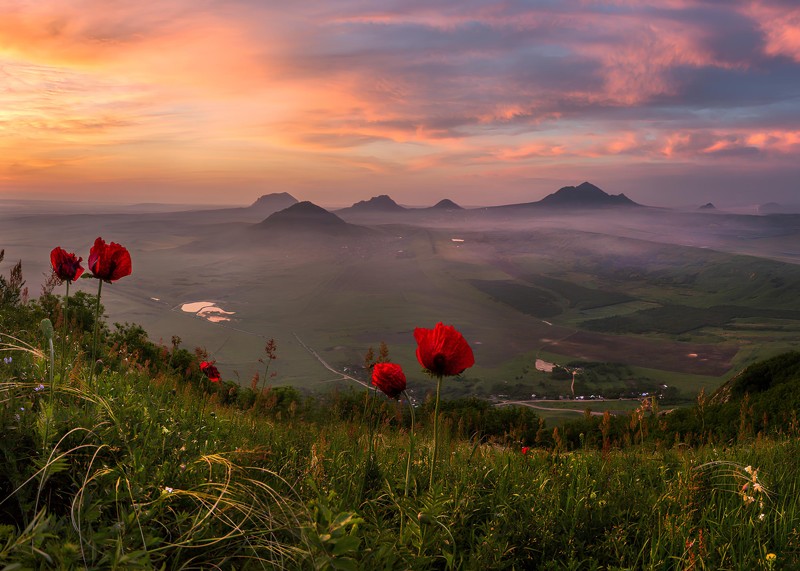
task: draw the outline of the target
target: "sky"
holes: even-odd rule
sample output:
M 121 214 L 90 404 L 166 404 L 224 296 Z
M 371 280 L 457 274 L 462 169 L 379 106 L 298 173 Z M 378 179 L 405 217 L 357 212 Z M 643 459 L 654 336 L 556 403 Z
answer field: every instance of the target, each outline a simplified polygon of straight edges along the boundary
M 427 205 L 448 197 L 465 206 L 535 201 L 563 186 L 590 181 L 612 194 L 623 192 L 640 203 L 665 206 L 701 203 L 739 204 L 800 201 L 800 3 L 796 0 L 512 0 L 492 2 L 469 0 L 167 0 L 132 2 L 125 0 L 0 0 L 0 198 L 37 198 L 100 201 L 247 204 L 266 193 L 288 191 L 299 199 L 337 207 L 383 193 L 406 205 Z

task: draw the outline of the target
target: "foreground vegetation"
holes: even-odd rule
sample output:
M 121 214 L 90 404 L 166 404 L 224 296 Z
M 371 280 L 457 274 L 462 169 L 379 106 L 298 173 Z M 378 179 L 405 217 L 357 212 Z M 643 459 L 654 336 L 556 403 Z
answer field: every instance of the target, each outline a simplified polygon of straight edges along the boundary
M 769 553 L 776 554 L 775 568 L 790 568 L 800 562 L 798 441 L 794 439 L 759 439 L 729 446 L 663 447 L 640 446 L 605 451 L 586 448 L 570 452 L 510 447 L 446 437 L 434 487 L 428 487 L 429 430 L 418 433 L 409 494 L 402 492 L 409 434 L 381 420 L 375 433 L 375 463 L 370 462 L 367 425 L 356 421 L 313 422 L 271 418 L 218 405 L 214 399 L 134 368 L 100 375 L 90 388 L 77 370 L 51 393 L 46 384 L 42 359 L 29 352 L 32 380 L 6 379 L 2 384 L 3 453 L 0 562 L 31 568 L 256 568 L 273 565 L 285 568 L 352 569 L 360 568 L 723 569 L 767 569 Z
M 0 418 L 4 436 L 0 443 L 0 563 L 7 569 L 189 569 L 193 568 L 382 569 L 792 569 L 800 565 L 800 476 L 798 430 L 789 397 L 800 382 L 800 358 L 794 353 L 752 368 L 712 399 L 701 397 L 696 407 L 662 416 L 655 401 L 626 416 L 591 417 L 551 430 L 526 409 L 495 409 L 479 401 L 443 402 L 439 462 L 432 485 L 428 478 L 433 444 L 430 401 L 418 407 L 414 434 L 402 405 L 366 390 L 303 397 L 291 388 L 268 388 L 256 379 L 251 387 L 212 382 L 199 371 L 206 352 L 152 344 L 137 325 L 119 324 L 112 330 L 94 319 L 94 296 L 74 296 L 66 322 L 60 298 L 47 291 L 35 302 L 22 303 L 21 282 L 0 281 Z M 88 362 L 95 330 L 99 330 L 98 364 Z M 405 485 L 409 449 L 413 452 L 408 490 Z M 268 379 L 268 353 L 262 380 Z

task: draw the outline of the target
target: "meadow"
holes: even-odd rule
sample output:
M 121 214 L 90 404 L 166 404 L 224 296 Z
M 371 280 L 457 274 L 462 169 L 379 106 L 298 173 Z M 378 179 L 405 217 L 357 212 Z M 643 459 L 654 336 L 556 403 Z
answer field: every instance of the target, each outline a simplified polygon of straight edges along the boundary
M 552 428 L 527 407 L 496 407 L 482 399 L 442 401 L 439 438 L 434 438 L 433 380 L 420 381 L 427 398 L 417 404 L 415 423 L 406 402 L 388 399 L 373 389 L 336 390 L 304 397 L 295 388 L 275 385 L 268 372 L 274 361 L 261 348 L 263 378 L 247 387 L 203 374 L 204 349 L 186 350 L 176 338 L 169 346 L 152 341 L 141 327 L 129 324 L 110 327 L 98 319 L 93 295 L 73 294 L 66 320 L 61 296 L 51 294 L 25 301 L 18 273 L 0 280 L 0 419 L 5 431 L 0 447 L 0 561 L 4 569 L 476 569 L 792 569 L 800 565 L 798 435 L 795 403 L 800 375 L 800 353 L 757 365 L 717 403 L 698 398 L 698 406 L 662 415 L 655 399 L 627 414 L 590 416 Z M 616 375 L 618 366 L 594 366 L 598 379 Z M 447 388 L 463 381 L 447 378 Z
M 486 440 L 470 438 L 448 423 L 433 487 L 428 482 L 432 442 L 430 417 L 421 415 L 415 430 L 410 485 L 404 486 L 411 432 L 394 420 L 402 406 L 365 391 L 356 396 L 356 415 L 343 410 L 348 401 L 333 398 L 317 409 L 277 408 L 259 400 L 247 409 L 222 405 L 218 393 L 208 394 L 170 374 L 153 374 L 130 354 L 89 382 L 86 367 L 74 366 L 67 377 L 48 383 L 48 359 L 38 351 L 4 337 L 3 355 L 14 358 L 2 371 L 3 466 L 0 472 L 0 562 L 7 568 L 124 569 L 262 568 L 315 569 L 791 569 L 800 564 L 798 442 L 796 435 L 749 438 L 699 447 L 650 443 L 600 450 L 588 445 L 589 434 L 580 434 L 585 445 L 572 449 L 564 443 L 525 448 L 520 434 Z M 381 402 L 375 415 L 362 412 L 370 398 Z

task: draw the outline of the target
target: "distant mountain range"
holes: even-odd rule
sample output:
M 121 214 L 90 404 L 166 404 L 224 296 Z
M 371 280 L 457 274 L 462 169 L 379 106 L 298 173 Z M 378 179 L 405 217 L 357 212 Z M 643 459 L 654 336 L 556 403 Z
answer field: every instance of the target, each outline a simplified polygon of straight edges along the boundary
M 582 209 L 617 207 L 635 207 L 642 206 L 622 194 L 611 195 L 590 182 L 584 182 L 577 186 L 566 186 L 538 201 L 498 206 L 478 210 L 511 210 L 535 208 Z M 393 200 L 389 195 L 383 194 L 365 200 L 359 201 L 348 207 L 336 210 L 337 215 L 374 214 L 398 214 L 428 212 L 444 212 L 462 211 L 466 210 L 450 199 L 443 199 L 431 207 L 417 208 L 404 207 Z M 332 227 L 334 224 L 331 219 L 324 220 L 321 211 L 330 214 L 328 211 L 310 202 L 299 202 L 289 194 L 284 192 L 264 195 L 251 205 L 247 210 L 262 210 L 278 213 L 283 210 L 299 204 L 305 205 L 297 211 L 291 210 L 290 215 L 296 223 L 312 214 L 310 207 L 314 207 L 315 224 Z M 282 223 L 279 217 L 275 223 Z M 346 223 L 335 215 L 341 223 Z
M 342 213 L 396 213 L 414 211 L 429 211 L 436 210 L 443 211 L 462 210 L 464 209 L 450 199 L 443 199 L 433 206 L 420 208 L 411 208 L 402 206 L 398 204 L 388 195 L 379 195 L 366 200 L 357 202 L 350 206 L 336 211 Z
M 295 234 L 299 232 L 332 236 L 348 236 L 370 232 L 368 228 L 347 222 L 338 215 L 400 214 L 411 215 L 418 213 L 442 213 L 458 211 L 470 212 L 449 199 L 443 199 L 431 207 L 419 208 L 409 208 L 398 205 L 389 195 L 380 195 L 355 203 L 349 207 L 336 210 L 336 214 L 308 201 L 299 202 L 288 193 L 272 193 L 259 198 L 248 210 L 263 210 L 271 213 L 267 218 L 253 226 L 252 230 Z M 576 186 L 566 186 L 536 202 L 500 206 L 472 210 L 477 214 L 490 210 L 527 210 L 532 207 L 582 210 L 596 208 L 641 206 L 622 194 L 610 195 L 588 181 Z M 277 210 L 281 205 L 287 205 L 283 209 Z

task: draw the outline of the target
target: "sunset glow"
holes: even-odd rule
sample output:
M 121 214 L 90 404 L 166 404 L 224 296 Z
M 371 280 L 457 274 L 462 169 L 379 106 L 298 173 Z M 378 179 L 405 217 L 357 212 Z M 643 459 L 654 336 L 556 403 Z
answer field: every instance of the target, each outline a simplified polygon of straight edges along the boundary
M 405 204 L 431 204 L 446 196 L 468 205 L 536 200 L 564 185 L 591 180 L 613 193 L 624 192 L 646 204 L 679 204 L 693 199 L 701 188 L 713 199 L 741 202 L 756 196 L 777 200 L 797 193 L 800 137 L 800 6 L 784 0 L 711 3 L 700 0 L 488 3 L 459 0 L 432 4 L 409 2 L 305 2 L 285 5 L 253 0 L 166 0 L 156 3 L 113 3 L 97 0 L 4 1 L 0 21 L 0 196 L 96 200 L 249 203 L 262 193 L 285 191 L 322 204 L 342 205 L 387 192 Z

